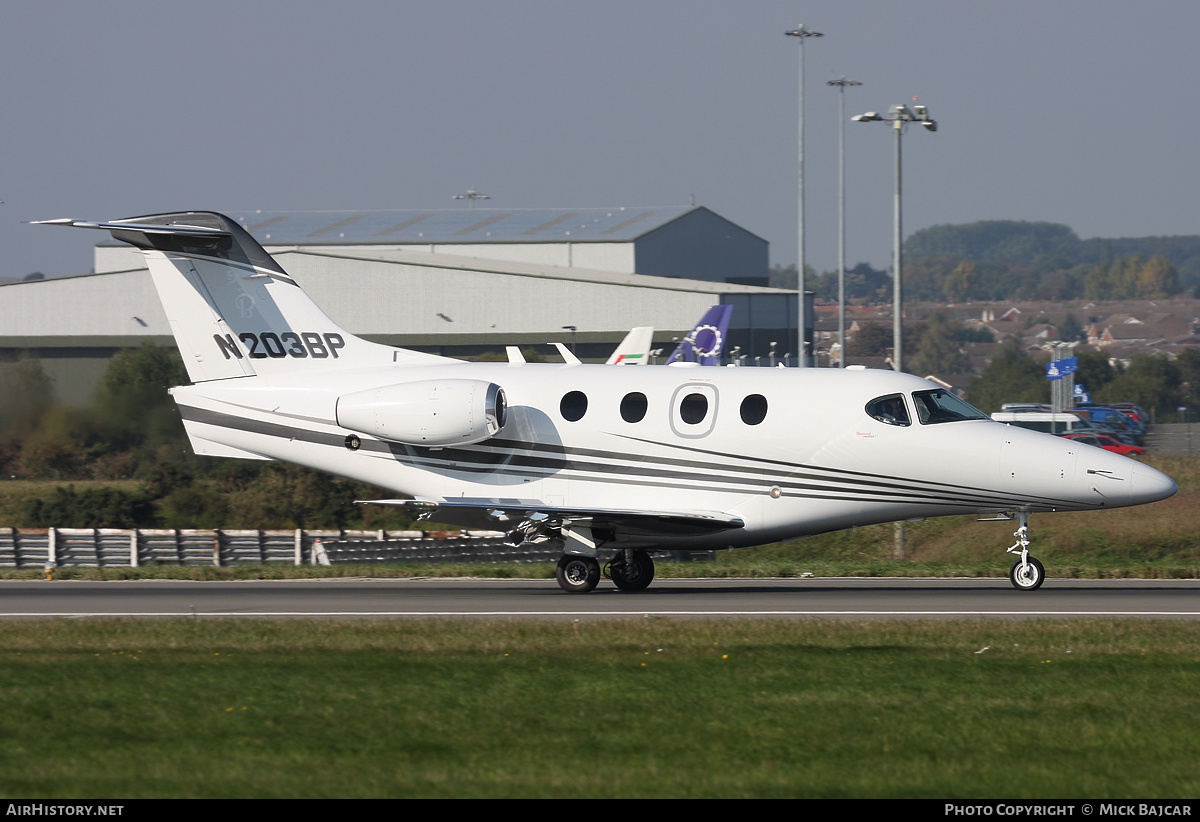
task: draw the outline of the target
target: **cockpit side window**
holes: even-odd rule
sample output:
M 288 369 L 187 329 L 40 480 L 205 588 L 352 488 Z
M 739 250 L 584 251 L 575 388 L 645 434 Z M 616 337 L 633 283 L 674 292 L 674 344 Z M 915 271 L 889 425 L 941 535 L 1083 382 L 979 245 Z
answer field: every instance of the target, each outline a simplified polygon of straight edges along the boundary
M 923 424 L 932 424 L 970 420 L 986 420 L 990 417 L 944 389 L 937 389 L 932 391 L 914 392 L 913 398 L 919 420 Z
M 868 403 L 865 408 L 867 414 L 877 420 L 892 425 L 909 426 L 911 422 L 902 394 L 894 394 L 877 398 Z

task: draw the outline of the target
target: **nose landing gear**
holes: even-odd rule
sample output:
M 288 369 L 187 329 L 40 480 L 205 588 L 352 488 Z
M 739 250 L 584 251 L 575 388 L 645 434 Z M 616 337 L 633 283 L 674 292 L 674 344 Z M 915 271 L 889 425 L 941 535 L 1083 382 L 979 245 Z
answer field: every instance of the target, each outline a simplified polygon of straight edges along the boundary
M 1028 548 L 1030 542 L 1028 538 L 1028 512 L 1018 512 L 1020 524 L 1014 535 L 1018 541 L 1008 549 L 1008 553 L 1018 554 L 1020 558 L 1011 567 L 1009 577 L 1013 586 L 1019 590 L 1031 591 L 1039 588 L 1043 583 L 1045 576 L 1044 568 L 1041 562 L 1029 555 Z

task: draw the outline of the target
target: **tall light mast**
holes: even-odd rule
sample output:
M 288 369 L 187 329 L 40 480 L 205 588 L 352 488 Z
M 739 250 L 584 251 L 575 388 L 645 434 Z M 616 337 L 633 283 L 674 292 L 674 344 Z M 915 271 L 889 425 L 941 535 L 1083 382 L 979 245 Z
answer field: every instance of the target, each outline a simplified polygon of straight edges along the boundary
M 804 46 L 806 39 L 813 37 L 824 37 L 822 33 L 811 30 L 800 24 L 794 29 L 784 33 L 789 36 L 798 38 L 800 45 L 799 74 L 799 135 L 798 142 L 799 164 L 798 187 L 798 260 L 797 264 L 798 282 L 798 358 L 800 367 L 807 367 L 808 350 L 806 345 L 805 286 L 805 230 L 804 207 Z
M 847 79 L 844 75 L 840 79 L 827 81 L 827 85 L 837 87 L 839 94 L 839 217 L 838 322 L 839 366 L 844 368 L 847 364 L 845 330 L 845 131 L 844 127 L 845 119 L 844 90 L 849 86 L 862 86 L 861 82 Z

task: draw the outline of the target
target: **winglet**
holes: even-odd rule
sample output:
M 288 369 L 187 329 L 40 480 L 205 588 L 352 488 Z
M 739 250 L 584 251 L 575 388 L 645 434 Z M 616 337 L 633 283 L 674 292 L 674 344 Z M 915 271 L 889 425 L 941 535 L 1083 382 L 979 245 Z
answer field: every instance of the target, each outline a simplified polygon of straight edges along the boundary
M 582 363 L 574 354 L 569 351 L 563 343 L 559 342 L 549 343 L 555 347 L 563 358 L 565 363 L 569 365 L 577 365 Z

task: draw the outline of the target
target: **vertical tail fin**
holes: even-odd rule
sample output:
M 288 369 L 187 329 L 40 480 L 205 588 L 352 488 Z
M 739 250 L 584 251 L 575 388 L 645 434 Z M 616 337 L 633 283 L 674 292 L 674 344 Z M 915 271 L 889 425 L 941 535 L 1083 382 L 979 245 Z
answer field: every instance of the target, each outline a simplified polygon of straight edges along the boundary
M 650 348 L 654 330 L 653 326 L 632 328 L 607 360 L 605 364 L 632 365 L 648 365 Z
M 313 302 L 275 260 L 235 221 L 214 212 L 181 212 L 97 223 L 64 220 L 46 221 L 51 224 L 109 230 L 115 239 L 141 248 L 192 382 L 249 376 L 324 371 L 339 363 L 357 366 L 438 360 L 442 358 L 365 341 L 340 328 Z
M 710 308 L 669 357 L 666 363 L 681 362 L 698 362 L 702 365 L 719 365 L 733 307 L 729 305 L 715 305 Z

